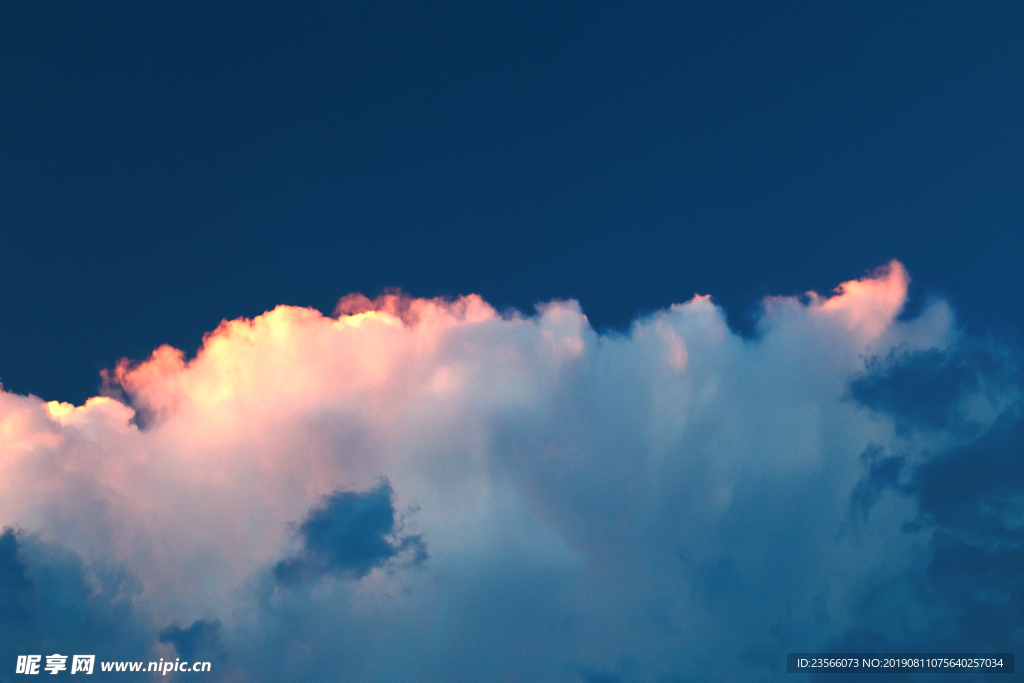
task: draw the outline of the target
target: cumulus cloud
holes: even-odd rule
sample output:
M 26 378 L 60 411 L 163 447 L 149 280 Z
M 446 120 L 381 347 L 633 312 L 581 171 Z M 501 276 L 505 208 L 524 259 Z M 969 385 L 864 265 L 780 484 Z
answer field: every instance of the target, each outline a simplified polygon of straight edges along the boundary
M 38 539 L 82 575 L 114 566 L 136 590 L 80 588 L 98 606 L 129 604 L 136 641 L 113 630 L 103 652 L 211 653 L 214 680 L 476 681 L 481 680 L 601 681 L 773 680 L 784 676 L 785 652 L 838 648 L 1011 649 L 1021 638 L 1021 586 L 1014 571 L 1022 534 L 1020 379 L 1013 350 L 963 337 L 946 302 L 934 300 L 914 320 L 899 319 L 910 280 L 901 263 L 893 263 L 828 295 L 767 298 L 753 339 L 736 336 L 711 298 L 701 296 L 636 320 L 627 334 L 594 332 L 575 301 L 550 301 L 532 315 L 500 314 L 476 295 L 448 300 L 346 296 L 332 318 L 310 309 L 281 306 L 254 319 L 227 320 L 207 336 L 194 359 L 165 345 L 141 362 L 124 361 L 106 376 L 106 394 L 78 406 L 0 393 L 0 523 L 25 531 L 0 539 L 0 618 L 13 625 L 24 616 L 31 566 L 19 539 Z M 60 648 L 71 637 L 38 619 L 34 638 Z

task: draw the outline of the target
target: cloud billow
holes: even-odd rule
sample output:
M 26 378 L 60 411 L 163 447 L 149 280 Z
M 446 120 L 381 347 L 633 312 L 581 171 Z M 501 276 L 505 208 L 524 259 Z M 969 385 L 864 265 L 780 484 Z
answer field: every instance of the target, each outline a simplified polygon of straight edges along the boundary
M 0 523 L 18 527 L 93 563 L 97 557 L 139 579 L 132 602 L 165 630 L 139 629 L 159 653 L 205 644 L 219 659 L 211 680 L 475 681 L 480 680 L 587 681 L 775 680 L 785 678 L 785 653 L 851 646 L 874 649 L 1019 646 L 1019 583 L 1013 570 L 1020 549 L 1020 379 L 1013 349 L 964 337 L 946 303 L 935 300 L 913 319 L 900 319 L 909 280 L 903 266 L 895 262 L 826 296 L 767 298 L 753 339 L 732 333 L 721 310 L 706 296 L 637 319 L 627 333 L 596 333 L 574 301 L 545 303 L 533 316 L 499 313 L 477 296 L 446 300 L 346 298 L 334 317 L 285 305 L 258 317 L 222 322 L 192 360 L 165 346 L 140 363 L 123 362 L 107 376 L 109 394 L 77 406 L 0 393 Z M 24 599 L 16 563 L 0 564 L 0 609 L 15 615 Z
M 868 373 L 850 384 L 855 400 L 892 420 L 903 438 L 892 444 L 893 456 L 877 448 L 867 453 L 868 474 L 855 489 L 850 506 L 867 513 L 886 491 L 914 501 L 917 514 L 905 523 L 905 532 L 922 538 L 920 562 L 898 575 L 871 587 L 869 596 L 858 605 L 855 621 L 847 632 L 837 635 L 830 647 L 842 650 L 1011 652 L 1019 648 L 1024 624 L 1024 580 L 1019 573 L 1024 554 L 1024 416 L 1021 412 L 1019 353 L 967 339 L 944 350 L 891 354 L 870 364 Z M 969 674 L 927 675 L 928 680 L 973 680 Z M 913 447 L 923 439 L 927 448 Z
M 86 563 L 76 554 L 54 543 L 8 528 L 0 536 L 0 662 L 0 681 L 15 680 L 14 665 L 18 655 L 94 654 L 98 657 L 142 659 L 151 655 L 154 633 L 145 610 L 137 602 L 142 590 L 140 583 L 123 569 L 99 563 Z M 98 671 L 94 673 L 101 680 L 109 678 Z
M 392 502 L 393 492 L 386 480 L 373 489 L 365 492 L 338 491 L 327 497 L 321 506 L 312 509 L 298 529 L 303 546 L 298 556 L 283 560 L 275 565 L 273 572 L 275 580 L 286 586 L 315 580 L 329 574 L 359 579 L 367 575 L 373 568 L 385 566 L 401 553 L 410 551 L 412 564 L 427 560 L 426 548 L 419 536 L 403 536 L 396 533 L 395 512 Z
M 26 576 L 26 569 L 18 553 L 18 541 L 12 529 L 5 529 L 0 538 L 0 623 L 5 625 L 23 623 L 29 620 L 30 616 L 27 606 L 31 596 L 32 584 Z
M 197 620 L 185 629 L 175 623 L 165 628 L 158 634 L 158 642 L 173 645 L 178 656 L 186 661 L 192 662 L 199 661 L 210 661 L 218 658 L 218 650 L 221 622 L 216 619 L 212 621 Z

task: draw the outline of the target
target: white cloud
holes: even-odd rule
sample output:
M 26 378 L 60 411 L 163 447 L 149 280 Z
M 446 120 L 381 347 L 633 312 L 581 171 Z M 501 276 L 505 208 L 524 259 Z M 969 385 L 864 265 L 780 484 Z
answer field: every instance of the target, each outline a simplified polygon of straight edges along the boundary
M 917 513 L 910 499 L 889 494 L 859 526 L 850 520 L 850 494 L 866 473 L 865 449 L 898 443 L 893 422 L 850 400 L 849 383 L 871 358 L 898 349 L 945 349 L 958 338 L 950 308 L 937 301 L 912 321 L 898 321 L 909 281 L 898 262 L 826 297 L 769 298 L 756 340 L 737 337 L 708 296 L 636 320 L 628 334 L 596 334 L 575 302 L 549 302 L 534 317 L 502 317 L 475 295 L 451 302 L 390 298 L 377 302 L 379 310 L 335 318 L 284 305 L 257 318 L 222 323 L 192 360 L 165 346 L 139 365 L 121 364 L 113 376 L 135 409 L 105 397 L 74 407 L 6 393 L 0 394 L 0 523 L 25 528 L 92 561 L 123 565 L 143 583 L 142 598 L 157 624 L 219 618 L 229 663 L 259 680 L 314 678 L 325 670 L 339 680 L 579 680 L 582 671 L 609 671 L 646 681 L 672 672 L 733 680 L 775 676 L 786 651 L 820 649 L 853 623 L 852 607 L 878 578 L 895 575 L 919 561 L 925 539 L 900 528 Z M 297 552 L 296 525 L 333 490 L 370 490 L 382 476 L 390 482 L 406 534 L 421 534 L 431 558 L 420 567 L 382 566 L 360 580 L 339 577 L 296 588 L 274 584 L 273 564 Z

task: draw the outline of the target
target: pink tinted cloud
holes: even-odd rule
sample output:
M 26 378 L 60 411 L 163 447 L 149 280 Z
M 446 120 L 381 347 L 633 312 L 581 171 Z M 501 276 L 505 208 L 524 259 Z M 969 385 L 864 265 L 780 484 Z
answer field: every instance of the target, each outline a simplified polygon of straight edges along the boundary
M 722 312 L 705 296 L 635 321 L 629 335 L 598 335 L 575 302 L 550 302 L 532 316 L 502 316 L 475 294 L 445 302 L 388 295 L 373 302 L 359 295 L 343 298 L 333 318 L 307 308 L 280 306 L 255 318 L 226 321 L 207 336 L 193 359 L 166 345 L 141 362 L 122 361 L 106 377 L 112 398 L 96 397 L 80 407 L 0 393 L 0 523 L 36 531 L 88 557 L 123 563 L 141 578 L 152 609 L 165 621 L 229 616 L 246 581 L 290 552 L 295 542 L 295 525 L 326 495 L 340 488 L 364 490 L 387 476 L 402 509 L 429 546 L 431 571 L 471 572 L 512 547 L 520 558 L 568 572 L 584 558 L 608 565 L 588 580 L 616 577 L 629 545 L 641 560 L 659 543 L 691 543 L 696 557 L 725 542 L 715 530 L 761 486 L 786 487 L 828 473 L 837 492 L 853 486 L 860 475 L 859 455 L 869 442 L 891 438 L 891 429 L 844 401 L 846 381 L 864 366 L 866 355 L 904 344 L 923 348 L 950 343 L 952 317 L 922 316 L 921 321 L 897 322 L 910 282 L 902 263 L 894 261 L 869 276 L 840 285 L 830 297 L 775 298 L 765 302 L 771 322 L 759 341 L 742 340 L 728 329 Z M 371 575 L 361 583 L 370 596 L 400 594 L 402 578 Z M 833 540 L 838 509 L 819 510 L 814 533 Z M 842 576 L 860 570 L 823 556 L 820 576 Z M 750 522 L 767 526 L 787 519 L 785 510 Z M 648 585 L 668 590 L 672 577 L 650 574 Z M 644 526 L 651 519 L 674 520 L 657 534 Z M 618 602 L 593 608 L 615 613 Z
M 831 297 L 823 298 L 814 293 L 809 293 L 812 300 L 811 308 L 818 314 L 841 320 L 853 334 L 868 342 L 878 338 L 889 326 L 905 305 L 910 278 L 903 264 L 895 259 L 875 270 L 870 276 L 840 284 Z

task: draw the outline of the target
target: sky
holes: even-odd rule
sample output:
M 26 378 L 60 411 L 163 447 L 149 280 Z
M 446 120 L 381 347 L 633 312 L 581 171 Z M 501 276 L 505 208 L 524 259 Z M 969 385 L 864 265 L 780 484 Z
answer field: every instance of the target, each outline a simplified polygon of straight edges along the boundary
M 1024 638 L 1024 416 L 1021 354 L 1024 191 L 1024 6 L 1010 2 L 364 3 L 6 3 L 0 13 L 0 683 L 13 679 L 18 654 L 96 654 L 98 660 L 210 660 L 209 681 L 560 681 L 582 683 L 783 680 L 786 652 L 1014 652 Z

